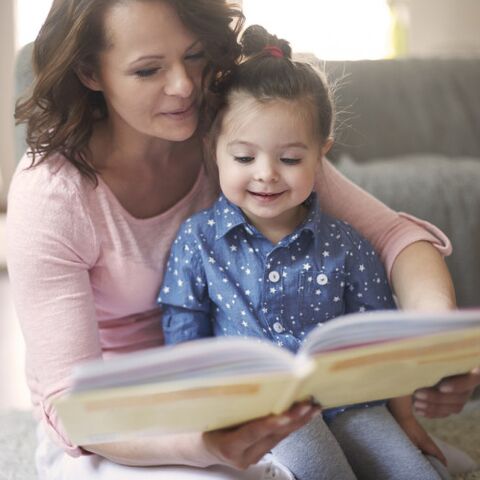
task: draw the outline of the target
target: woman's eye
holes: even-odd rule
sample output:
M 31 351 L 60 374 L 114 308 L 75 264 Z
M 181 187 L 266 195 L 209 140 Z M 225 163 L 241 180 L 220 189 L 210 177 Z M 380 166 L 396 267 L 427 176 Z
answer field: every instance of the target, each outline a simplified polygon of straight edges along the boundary
M 142 69 L 135 71 L 135 75 L 140 78 L 144 78 L 149 77 L 155 74 L 160 69 L 158 68 L 145 68 L 147 69 Z
M 204 58 L 205 57 L 205 53 L 204 51 L 200 51 L 198 52 L 186 55 L 185 59 L 190 60 L 199 60 Z
M 252 162 L 254 159 L 254 157 L 252 156 L 234 156 L 234 160 L 237 162 L 245 164 L 248 163 Z
M 296 165 L 300 163 L 302 159 L 298 158 L 292 158 L 282 157 L 281 160 L 281 162 L 287 165 Z

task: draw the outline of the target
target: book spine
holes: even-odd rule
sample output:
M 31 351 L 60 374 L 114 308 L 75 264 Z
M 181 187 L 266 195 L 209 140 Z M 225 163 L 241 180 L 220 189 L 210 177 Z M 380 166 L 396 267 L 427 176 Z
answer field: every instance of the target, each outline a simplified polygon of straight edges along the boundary
M 305 354 L 301 353 L 295 357 L 292 375 L 292 382 L 275 404 L 272 413 L 276 414 L 280 414 L 284 412 L 295 402 L 305 400 L 302 398 L 298 398 L 298 393 L 302 388 L 305 380 L 309 378 L 315 367 L 315 362 Z

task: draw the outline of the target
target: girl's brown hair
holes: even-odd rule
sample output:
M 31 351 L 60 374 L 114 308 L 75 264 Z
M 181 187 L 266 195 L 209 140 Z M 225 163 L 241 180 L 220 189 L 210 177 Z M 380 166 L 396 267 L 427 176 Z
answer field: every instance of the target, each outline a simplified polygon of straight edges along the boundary
M 243 25 L 243 15 L 240 9 L 222 0 L 55 0 L 34 44 L 33 59 L 35 78 L 29 95 L 17 102 L 15 116 L 17 123 L 27 123 L 26 141 L 29 147 L 33 166 L 40 163 L 53 153 L 61 153 L 83 174 L 96 182 L 96 172 L 89 159 L 88 145 L 95 121 L 107 117 L 108 113 L 102 92 L 90 91 L 79 79 L 76 72 L 80 69 L 95 71 L 99 54 L 107 45 L 103 24 L 106 10 L 117 3 L 128 1 L 165 1 L 173 7 L 186 27 L 199 38 L 203 45 L 208 63 L 204 73 L 204 79 L 209 79 L 209 84 L 203 86 L 207 91 L 213 83 L 223 80 L 235 63 L 240 53 L 240 47 L 237 42 L 238 33 Z
M 314 132 L 322 145 L 332 136 L 334 125 L 335 114 L 333 96 L 324 74 L 307 63 L 291 60 L 292 53 L 289 43 L 270 34 L 262 27 L 258 25 L 252 25 L 246 29 L 241 39 L 243 61 L 224 78 L 217 86 L 219 103 L 209 136 L 205 144 L 208 158 L 215 158 L 215 145 L 220 131 L 225 110 L 235 93 L 246 93 L 261 102 L 280 99 L 304 102 L 311 119 Z

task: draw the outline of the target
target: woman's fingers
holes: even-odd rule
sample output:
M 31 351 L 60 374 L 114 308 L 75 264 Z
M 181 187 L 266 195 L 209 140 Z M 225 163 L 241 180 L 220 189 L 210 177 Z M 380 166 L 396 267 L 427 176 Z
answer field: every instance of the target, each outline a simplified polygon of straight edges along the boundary
M 473 391 L 480 383 L 480 368 L 476 368 L 469 373 L 445 378 L 434 387 L 421 389 L 417 390 L 414 394 L 414 407 L 417 414 L 431 418 L 444 417 L 461 411 L 471 395 Z
M 291 433 L 301 428 L 311 421 L 315 416 L 321 413 L 321 411 L 318 407 L 310 405 L 306 406 L 295 407 L 293 411 L 288 414 L 289 422 L 287 423 L 283 421 L 277 423 L 278 427 L 268 435 L 256 442 L 246 449 L 245 455 L 249 462 L 249 465 L 256 463 L 268 452 Z M 285 414 L 279 417 L 273 420 L 285 419 Z
M 226 464 L 239 469 L 244 469 L 257 462 L 278 443 L 292 432 L 308 423 L 320 410 L 317 406 L 313 406 L 308 402 L 303 402 L 294 406 L 282 415 L 265 417 L 233 428 L 204 433 L 204 440 L 209 451 L 218 459 L 220 464 Z

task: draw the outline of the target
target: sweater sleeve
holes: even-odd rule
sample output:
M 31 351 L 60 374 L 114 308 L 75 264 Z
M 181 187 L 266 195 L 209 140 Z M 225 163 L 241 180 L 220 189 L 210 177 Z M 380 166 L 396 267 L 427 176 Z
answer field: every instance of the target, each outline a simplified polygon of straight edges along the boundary
M 7 251 L 8 267 L 14 302 L 26 344 L 28 380 L 34 402 L 49 432 L 73 456 L 79 455 L 81 450 L 70 443 L 57 418 L 51 400 L 68 390 L 72 366 L 81 361 L 101 356 L 101 349 L 91 286 L 89 280 L 89 270 L 96 258 L 97 246 L 95 234 L 85 207 L 86 199 L 81 197 L 73 182 L 69 183 L 68 178 L 59 179 L 45 174 L 46 168 L 36 168 L 29 170 L 18 170 L 10 188 L 7 219 Z
M 394 211 L 346 178 L 329 162 L 329 161 L 325 160 L 316 181 L 316 188 L 323 211 L 332 216 L 345 221 L 351 225 L 374 246 L 375 250 L 380 256 L 389 276 L 395 259 L 404 248 L 418 241 L 428 241 L 443 255 L 449 255 L 451 251 L 451 244 L 447 236 L 439 229 L 430 223 L 404 213 L 399 213 Z

